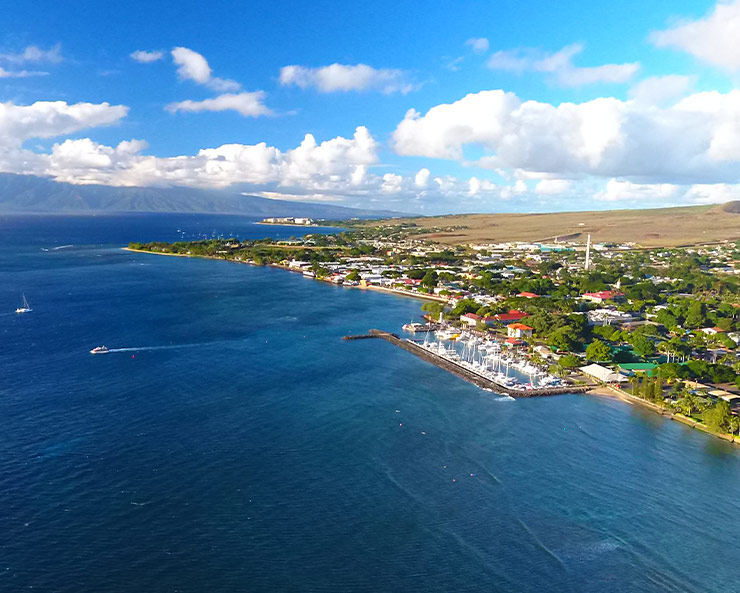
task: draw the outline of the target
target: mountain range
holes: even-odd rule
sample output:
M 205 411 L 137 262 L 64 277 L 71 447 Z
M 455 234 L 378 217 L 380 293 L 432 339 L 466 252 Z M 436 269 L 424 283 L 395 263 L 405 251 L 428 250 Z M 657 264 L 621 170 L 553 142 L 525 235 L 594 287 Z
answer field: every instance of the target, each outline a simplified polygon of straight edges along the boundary
M 261 217 L 275 216 L 279 217 L 294 216 L 340 220 L 351 218 L 391 217 L 398 216 L 397 212 L 354 208 L 325 204 L 271 199 L 245 194 L 232 187 L 227 189 L 202 189 L 186 187 L 116 187 L 101 185 L 79 185 L 54 181 L 48 178 L 35 176 L 0 173 L 0 213 L 78 213 L 106 211 L 111 212 L 191 212 L 237 214 Z

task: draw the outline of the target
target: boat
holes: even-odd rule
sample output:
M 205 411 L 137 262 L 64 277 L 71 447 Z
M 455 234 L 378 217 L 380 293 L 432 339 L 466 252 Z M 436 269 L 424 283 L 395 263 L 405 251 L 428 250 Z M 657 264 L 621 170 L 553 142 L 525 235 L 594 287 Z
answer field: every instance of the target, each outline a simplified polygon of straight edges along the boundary
M 103 346 L 99 346 L 94 348 L 90 350 L 90 354 L 105 354 L 109 353 L 109 349 L 104 345 Z
M 33 311 L 32 310 L 29 305 L 24 294 L 23 297 L 23 305 L 22 307 L 18 307 L 15 311 L 17 314 L 21 314 L 29 312 Z

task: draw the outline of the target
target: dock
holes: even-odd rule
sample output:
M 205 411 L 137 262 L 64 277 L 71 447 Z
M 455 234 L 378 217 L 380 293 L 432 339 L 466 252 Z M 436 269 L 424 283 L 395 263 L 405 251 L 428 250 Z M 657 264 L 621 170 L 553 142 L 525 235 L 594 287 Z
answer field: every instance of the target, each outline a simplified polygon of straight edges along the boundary
M 382 339 L 427 361 L 479 387 L 515 398 L 531 398 L 565 394 L 582 393 L 588 391 L 589 387 L 585 385 L 572 385 L 553 387 L 526 389 L 511 389 L 454 362 L 438 355 L 424 348 L 415 342 L 401 338 L 396 334 L 375 329 L 371 329 L 367 334 L 345 336 L 341 339 L 349 341 L 367 339 Z

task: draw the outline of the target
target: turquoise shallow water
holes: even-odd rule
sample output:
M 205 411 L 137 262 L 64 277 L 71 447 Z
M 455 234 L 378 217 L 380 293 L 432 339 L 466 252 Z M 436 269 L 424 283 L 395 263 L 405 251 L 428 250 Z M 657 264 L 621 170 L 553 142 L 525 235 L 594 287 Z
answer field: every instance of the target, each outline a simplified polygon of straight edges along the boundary
M 341 342 L 341 336 L 375 327 L 395 329 L 419 314 L 419 302 L 388 295 L 333 287 L 278 270 L 218 262 L 127 253 L 119 248 L 130 240 L 175 239 L 176 228 L 258 237 L 266 231 L 245 218 L 153 216 L 0 218 L 0 591 L 126 592 L 153 591 L 283 591 L 730 592 L 740 590 L 740 449 L 609 398 L 570 396 L 512 402 L 480 390 L 381 341 Z M 103 343 L 110 347 L 136 349 L 93 358 L 87 350 Z M 24 291 L 35 311 L 27 316 L 12 314 Z M 270 233 L 296 234 L 296 229 L 269 229 Z

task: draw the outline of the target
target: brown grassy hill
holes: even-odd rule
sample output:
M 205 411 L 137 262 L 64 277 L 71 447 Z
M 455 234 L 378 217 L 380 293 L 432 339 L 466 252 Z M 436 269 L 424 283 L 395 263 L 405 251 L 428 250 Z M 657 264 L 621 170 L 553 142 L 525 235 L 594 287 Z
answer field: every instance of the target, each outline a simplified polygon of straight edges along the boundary
M 425 228 L 444 227 L 466 227 L 444 232 L 433 232 L 425 236 L 446 244 L 481 243 L 508 241 L 532 241 L 558 239 L 585 242 L 587 234 L 591 233 L 593 242 L 632 242 L 644 247 L 675 246 L 717 242 L 740 239 L 740 200 L 720 205 L 681 207 L 639 210 L 623 210 L 537 214 L 477 214 L 403 219 Z M 397 224 L 397 220 L 385 224 Z

